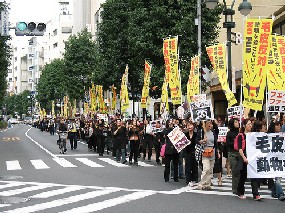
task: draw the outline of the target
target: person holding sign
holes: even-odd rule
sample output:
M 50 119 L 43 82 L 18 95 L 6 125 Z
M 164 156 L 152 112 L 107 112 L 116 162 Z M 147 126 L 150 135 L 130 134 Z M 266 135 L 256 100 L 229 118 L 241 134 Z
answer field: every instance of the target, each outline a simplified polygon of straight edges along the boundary
M 185 132 L 185 137 L 186 135 L 187 139 L 191 141 L 190 145 L 186 146 L 185 150 L 184 148 L 185 158 L 185 166 L 186 184 L 187 184 L 191 187 L 193 187 L 197 182 L 198 184 L 198 164 L 195 157 L 195 149 L 197 133 L 194 130 L 194 124 L 192 121 L 188 121 L 186 125 L 187 132 Z
M 174 125 L 172 119 L 170 119 L 166 121 L 166 128 L 164 132 L 165 141 L 166 145 L 165 150 L 165 163 L 164 178 L 165 182 L 169 182 L 170 168 L 170 164 L 171 160 L 173 161 L 174 173 L 174 182 L 178 182 L 178 168 L 179 154 L 178 152 L 170 140 L 168 136 L 168 135 L 173 129 Z
M 241 132 L 242 134 L 237 135 L 238 147 L 239 153 L 241 157 L 240 162 L 239 160 L 240 177 L 237 190 L 238 196 L 241 199 L 246 199 L 246 196 L 244 195 L 245 191 L 245 182 L 247 178 L 247 167 L 248 161 L 246 153 L 246 142 L 247 144 L 246 138 L 246 134 L 251 132 L 252 130 L 252 123 L 250 119 L 244 119 L 242 123 L 243 125 Z M 258 179 L 251 179 L 251 185 L 252 189 L 253 199 L 257 201 L 261 200 L 260 194 L 259 194 L 258 190 L 259 184 L 260 184 Z
M 213 175 L 213 170 L 215 162 L 216 157 L 220 158 L 220 154 L 217 150 L 218 128 L 213 129 L 213 125 L 212 121 L 203 121 L 203 128 L 199 130 L 197 134 L 196 143 L 200 143 L 204 146 L 204 150 L 202 155 L 202 159 L 203 169 L 201 176 L 201 179 L 196 189 L 202 190 L 207 189 L 211 189 L 211 179 Z

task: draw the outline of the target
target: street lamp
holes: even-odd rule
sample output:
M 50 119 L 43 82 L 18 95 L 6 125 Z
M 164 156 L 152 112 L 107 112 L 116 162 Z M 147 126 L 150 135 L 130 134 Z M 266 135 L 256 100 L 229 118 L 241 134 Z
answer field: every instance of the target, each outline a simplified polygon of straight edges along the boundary
M 228 66 L 227 65 L 228 77 L 229 87 L 232 91 L 232 69 L 231 50 L 231 29 L 236 27 L 235 26 L 235 22 L 233 20 L 233 14 L 234 16 L 235 12 L 233 9 L 236 0 L 233 0 L 230 8 L 227 8 L 226 2 L 227 1 L 223 0 L 223 15 L 225 16 L 225 20 L 222 27 L 227 29 L 227 52 L 228 52 L 227 56 Z M 250 13 L 252 9 L 252 5 L 247 0 L 243 0 L 243 2 L 239 5 L 238 9 L 242 15 L 246 16 Z M 219 0 L 205 0 L 206 6 L 210 9 L 216 7 L 213 5 L 217 5 L 218 1 Z

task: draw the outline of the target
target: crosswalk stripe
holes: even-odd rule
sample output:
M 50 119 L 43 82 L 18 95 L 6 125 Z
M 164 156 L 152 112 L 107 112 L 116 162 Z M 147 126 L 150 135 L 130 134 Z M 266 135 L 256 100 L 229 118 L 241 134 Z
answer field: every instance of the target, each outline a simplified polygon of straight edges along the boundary
M 136 200 L 155 194 L 155 192 L 135 192 L 130 194 L 118 197 L 111 199 L 106 200 L 101 202 L 93 203 L 85 206 L 79 207 L 69 210 L 61 212 L 59 213 L 79 213 L 77 212 L 83 213 L 87 213 L 99 211 L 103 209 L 115 206 L 121 204 L 126 203 L 131 201 Z
M 34 169 L 46 169 L 50 168 L 50 167 L 46 165 L 43 161 L 39 159 L 40 160 L 31 160 L 32 165 L 36 168 Z
M 120 163 L 108 158 L 98 158 L 98 159 L 107 163 L 114 166 L 119 167 L 130 167 L 130 166 Z
M 7 169 L 8 170 L 21 170 L 22 169 L 20 165 L 18 160 L 15 160 L 11 161 L 6 161 Z
M 11 190 L 0 192 L 0 196 L 11 196 L 16 195 L 27 192 L 39 190 L 44 189 L 52 186 L 28 186 L 30 187 L 26 187 L 24 188 Z
M 78 167 L 74 165 L 70 162 L 63 158 L 53 158 L 53 160 L 57 162 L 60 166 L 65 167 Z
M 19 186 L 26 185 L 26 183 L 16 182 L 11 183 L 5 184 L 0 186 L 0 189 L 5 189 L 6 188 Z
M 11 206 L 11 204 L 0 204 L 0 208 L 7 207 Z
M 75 187 L 71 186 L 73 187 L 66 187 L 61 189 L 49 191 L 47 192 L 45 192 L 31 196 L 30 198 L 48 198 L 54 196 L 60 195 L 66 193 L 76 191 L 83 189 L 85 188 L 83 187 Z
M 74 158 L 77 160 L 90 167 L 105 167 L 101 165 L 96 163 L 95 162 L 90 160 L 86 158 Z
M 148 164 L 144 162 L 138 161 L 138 165 L 144 167 L 154 167 L 154 165 Z
M 74 203 L 85 200 L 90 199 L 101 196 L 105 195 L 118 191 L 118 190 L 113 189 L 115 190 L 102 190 L 94 191 L 82 194 L 72 196 L 62 199 L 55 200 L 48 202 L 38 204 L 31 206 L 23 207 L 7 211 L 3 212 L 6 213 L 20 213 L 18 212 L 25 213 L 29 213 L 46 210 L 47 209 L 61 206 L 69 204 Z

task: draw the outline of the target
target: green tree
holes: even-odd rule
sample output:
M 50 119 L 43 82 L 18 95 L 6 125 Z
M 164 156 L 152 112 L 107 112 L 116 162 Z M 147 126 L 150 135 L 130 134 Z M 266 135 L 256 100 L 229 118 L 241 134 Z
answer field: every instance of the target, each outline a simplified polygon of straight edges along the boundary
M 92 40 L 92 35 L 85 29 L 76 35 L 71 36 L 65 44 L 65 49 L 64 60 L 65 68 L 64 70 L 67 82 L 68 82 L 66 89 L 68 95 L 71 100 L 77 99 L 83 99 L 84 95 L 84 87 L 89 85 L 84 82 L 85 80 L 89 81 L 98 82 L 96 72 L 96 63 L 98 59 L 96 58 L 97 54 L 97 48 L 96 44 L 94 40 Z
M 196 16 L 197 10 L 196 0 L 158 0 L 154 1 L 150 0 L 108 0 L 103 4 L 102 17 L 102 22 L 99 27 L 98 39 L 100 55 L 100 66 L 101 80 L 110 85 L 114 83 L 119 87 L 121 76 L 127 63 L 129 66 L 129 81 L 132 88 L 141 90 L 143 83 L 144 59 L 147 59 L 154 64 L 151 77 L 151 86 L 162 86 L 164 75 L 164 62 L 162 49 L 163 39 L 170 35 L 174 36 L 179 35 L 179 46 L 180 66 L 183 89 L 185 93 L 190 67 L 190 59 L 198 52 L 197 47 L 197 27 L 194 22 Z M 202 60 L 203 64 L 209 64 L 206 54 L 205 47 L 216 42 L 218 31 L 217 25 L 220 19 L 219 15 L 222 10 L 218 8 L 210 12 L 203 3 L 202 8 L 202 48 L 203 56 Z
M 11 48 L 8 43 L 9 40 L 11 40 L 11 37 L 9 36 L 0 36 L 0 106 L 2 105 L 5 94 L 6 96 L 7 83 L 6 79 L 8 71 L 8 68 L 10 64 L 11 54 Z M 4 2 L 0 3 L 0 11 L 9 9 L 7 4 Z
M 37 86 L 37 99 L 43 108 L 50 109 L 51 103 L 54 100 L 63 98 L 63 96 L 67 94 L 67 88 L 69 84 L 66 80 L 68 77 L 66 74 L 64 61 L 61 59 L 55 59 L 50 63 L 45 65 L 42 71 L 42 73 L 41 77 Z

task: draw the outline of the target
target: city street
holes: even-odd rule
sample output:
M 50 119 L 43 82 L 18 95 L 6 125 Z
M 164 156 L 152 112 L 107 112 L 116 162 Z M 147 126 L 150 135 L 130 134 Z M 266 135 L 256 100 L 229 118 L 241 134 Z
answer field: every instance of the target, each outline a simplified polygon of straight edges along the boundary
M 119 164 L 109 155 L 100 156 L 96 153 L 88 152 L 87 145 L 82 142 L 78 144 L 77 150 L 70 150 L 70 145 L 66 154 L 60 154 L 56 143 L 57 136 L 52 136 L 48 133 L 26 125 L 20 124 L 0 133 L 0 212 L 74 212 L 78 213 L 85 212 L 189 212 L 211 213 L 216 212 L 243 212 L 260 213 L 264 212 L 279 213 L 284 212 L 284 202 L 271 199 L 269 192 L 264 185 L 260 190 L 261 195 L 264 199 L 260 202 L 251 200 L 251 186 L 247 183 L 246 188 L 247 200 L 240 200 L 231 194 L 231 179 L 224 177 L 223 186 L 217 186 L 217 180 L 213 180 L 214 185 L 212 191 L 200 191 L 185 186 L 185 180 L 181 179 L 178 183 L 172 181 L 165 183 L 163 179 L 163 167 L 152 161 L 139 162 L 139 166 Z

